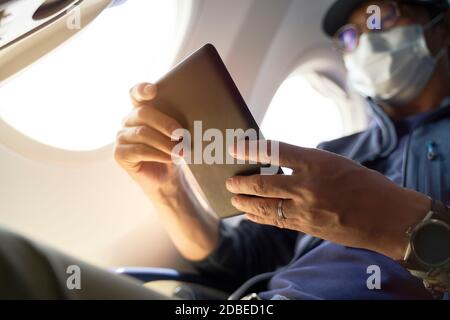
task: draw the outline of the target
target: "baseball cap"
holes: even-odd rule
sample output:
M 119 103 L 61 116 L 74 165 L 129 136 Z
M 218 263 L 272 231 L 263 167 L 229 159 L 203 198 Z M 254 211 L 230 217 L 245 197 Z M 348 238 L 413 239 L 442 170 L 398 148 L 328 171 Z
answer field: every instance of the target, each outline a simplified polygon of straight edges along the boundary
M 369 0 L 337 0 L 330 7 L 325 15 L 323 22 L 323 29 L 326 34 L 331 37 L 343 26 L 347 23 L 348 19 L 353 11 L 361 5 L 367 2 Z M 419 5 L 444 11 L 450 10 L 450 0 L 399 0 L 398 2 L 406 4 Z

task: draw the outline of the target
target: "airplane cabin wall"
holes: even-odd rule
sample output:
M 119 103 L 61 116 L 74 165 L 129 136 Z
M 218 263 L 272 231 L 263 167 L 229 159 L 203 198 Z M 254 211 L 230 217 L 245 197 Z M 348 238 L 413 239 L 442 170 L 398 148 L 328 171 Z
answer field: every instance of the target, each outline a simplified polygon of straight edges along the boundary
M 4 123 L 0 123 L 0 134 L 8 136 L 9 144 L 0 146 L 0 225 L 21 233 L 95 264 L 103 266 L 119 266 L 126 265 L 186 267 L 171 244 L 150 203 L 139 189 L 112 160 L 112 145 L 93 152 L 77 153 L 53 149 L 39 144 L 15 132 Z M 273 94 L 284 79 L 305 57 L 321 58 L 321 63 L 339 79 L 344 79 L 342 65 L 336 53 L 331 50 L 330 42 L 320 33 L 320 17 L 332 1 L 288 0 L 193 0 L 193 14 L 191 22 L 177 59 L 181 59 L 208 41 L 217 47 L 248 104 L 260 122 Z

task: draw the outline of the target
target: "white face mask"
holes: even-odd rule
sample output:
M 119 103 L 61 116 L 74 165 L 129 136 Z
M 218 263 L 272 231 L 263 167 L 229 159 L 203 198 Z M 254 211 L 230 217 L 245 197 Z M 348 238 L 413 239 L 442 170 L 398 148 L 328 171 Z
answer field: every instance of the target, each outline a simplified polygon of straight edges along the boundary
M 424 31 L 439 21 L 435 18 L 428 26 L 412 25 L 397 27 L 385 32 L 372 32 L 361 35 L 358 47 L 355 51 L 344 56 L 345 64 L 347 68 L 350 83 L 356 91 L 366 97 L 370 97 L 379 102 L 384 102 L 394 107 L 401 107 L 412 101 L 421 93 L 432 77 L 438 61 L 446 53 L 445 48 L 434 58 L 429 50 L 425 38 Z

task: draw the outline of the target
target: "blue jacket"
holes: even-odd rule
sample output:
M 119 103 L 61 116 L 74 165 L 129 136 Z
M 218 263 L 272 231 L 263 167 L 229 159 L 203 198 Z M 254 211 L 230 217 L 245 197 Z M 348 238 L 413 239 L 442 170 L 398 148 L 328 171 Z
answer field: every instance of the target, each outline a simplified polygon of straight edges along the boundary
M 411 134 L 404 154 L 403 187 L 415 190 L 448 204 L 450 203 L 450 96 L 443 102 L 438 112 L 432 114 L 417 125 Z M 369 102 L 374 114 L 375 122 L 369 129 L 363 132 L 333 141 L 321 144 L 319 148 L 339 154 L 369 167 L 369 163 L 378 158 L 387 156 L 395 149 L 397 142 L 396 133 L 392 121 L 377 104 Z
M 221 239 L 217 248 L 208 258 L 195 264 L 201 274 L 216 283 L 221 283 L 223 288 L 233 290 L 256 275 L 269 273 L 268 281 L 264 282 L 265 288 L 260 286 L 252 288 L 252 292 L 261 292 L 262 297 L 268 299 L 279 296 L 295 299 L 428 299 L 433 298 L 424 288 L 420 280 L 416 279 L 394 261 L 382 255 L 369 251 L 344 247 L 327 241 L 321 241 L 294 231 L 284 230 L 243 221 L 238 227 L 231 227 L 224 223 L 221 224 Z M 442 104 L 439 110 L 424 119 L 413 129 L 404 152 L 403 171 L 403 187 L 413 189 L 450 205 L 450 96 Z M 369 101 L 374 115 L 374 122 L 366 131 L 322 144 L 318 148 L 342 155 L 370 168 L 370 164 L 376 160 L 391 154 L 397 145 L 396 131 L 391 120 L 378 105 Z M 382 290 L 368 290 L 366 281 L 368 277 L 367 268 L 370 264 L 380 266 L 382 270 Z

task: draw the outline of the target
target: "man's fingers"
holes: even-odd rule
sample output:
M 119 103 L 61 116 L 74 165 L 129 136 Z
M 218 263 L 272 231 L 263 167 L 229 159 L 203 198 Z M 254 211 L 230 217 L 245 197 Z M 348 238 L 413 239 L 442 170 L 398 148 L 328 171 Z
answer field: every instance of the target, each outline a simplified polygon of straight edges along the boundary
M 258 215 L 254 215 L 247 212 L 246 217 L 247 219 L 255 223 L 263 225 L 268 225 L 277 227 L 283 229 L 288 229 L 288 225 L 287 220 L 279 219 L 278 219 L 274 217 L 263 217 Z
M 142 83 L 133 87 L 130 91 L 130 95 L 133 105 L 136 107 L 143 104 L 144 103 L 152 100 L 156 97 L 157 93 L 157 86 L 149 83 Z
M 141 106 L 136 108 L 135 108 L 125 120 L 123 125 L 130 127 L 143 126 L 147 126 L 156 130 L 160 132 L 166 136 L 170 138 L 179 139 L 181 135 L 174 135 L 174 132 L 183 128 L 177 121 L 156 109 L 150 106 Z
M 259 216 L 265 218 L 274 219 L 272 218 L 281 219 L 278 215 L 278 206 L 281 200 L 282 199 L 269 198 L 251 197 L 242 195 L 238 195 L 233 197 L 231 201 L 233 206 L 240 211 L 245 213 Z M 291 200 L 283 200 L 283 212 L 286 218 L 288 218 L 288 212 L 291 212 L 287 209 L 291 207 Z
M 136 165 L 143 162 L 149 162 L 168 163 L 166 164 L 172 163 L 172 157 L 169 155 L 159 150 L 150 147 L 143 144 L 120 144 L 115 149 L 115 157 L 118 162 L 119 163 L 125 166 Z
M 146 126 L 153 128 L 170 138 L 178 139 L 182 137 L 180 134 L 174 136 L 173 133 L 178 129 L 182 129 L 182 126 L 177 121 L 156 109 L 149 103 L 157 96 L 157 89 L 156 85 L 146 83 L 142 83 L 137 85 L 130 90 L 130 95 L 135 109 L 128 115 L 124 121 L 124 125 L 129 127 Z
M 118 133 L 117 138 L 118 143 L 123 144 L 143 144 L 157 149 L 167 154 L 171 155 L 173 150 L 177 144 L 177 142 L 173 142 L 161 133 L 149 127 L 145 126 L 138 126 L 136 127 L 125 127 Z
M 226 186 L 229 191 L 236 194 L 257 196 L 260 197 L 269 198 L 290 199 L 295 195 L 291 192 L 292 180 L 293 176 L 277 175 L 255 175 L 251 176 L 238 176 L 230 178 L 226 181 Z
M 276 141 L 266 141 L 262 140 L 256 141 L 241 140 L 234 145 L 230 147 L 229 152 L 236 159 L 272 165 L 272 166 L 276 166 L 294 168 L 301 168 L 305 163 L 313 149 L 309 149 L 296 146 Z

